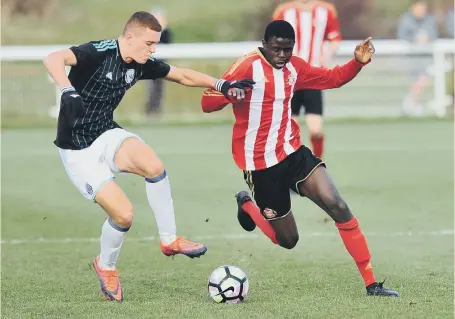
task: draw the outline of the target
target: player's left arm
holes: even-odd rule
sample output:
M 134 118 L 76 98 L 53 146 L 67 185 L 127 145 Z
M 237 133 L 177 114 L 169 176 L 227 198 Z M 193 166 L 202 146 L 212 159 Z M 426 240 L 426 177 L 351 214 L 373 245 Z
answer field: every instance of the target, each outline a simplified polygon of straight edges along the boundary
M 215 88 L 216 83 L 217 79 L 213 77 L 200 72 L 189 69 L 176 67 L 171 65 L 169 72 L 165 78 L 165 80 L 171 81 L 185 86 L 192 87 Z
M 175 67 L 172 65 L 170 71 L 165 78 L 167 80 L 178 83 L 185 86 L 192 87 L 199 87 L 213 89 L 227 97 L 230 95 L 235 95 L 240 94 L 244 99 L 246 88 L 253 88 L 254 81 L 248 79 L 233 81 L 226 79 L 217 79 L 206 74 L 194 70 Z
M 236 81 L 232 81 L 225 79 L 217 79 L 206 74 L 194 70 L 175 67 L 169 65 L 165 62 L 150 58 L 143 67 L 142 72 L 141 79 L 151 79 L 164 78 L 165 80 L 175 82 L 182 85 L 190 87 L 197 87 L 213 89 L 227 97 L 235 92 L 237 92 L 244 95 L 244 90 L 247 88 L 253 88 L 254 81 L 248 79 Z
M 347 63 L 341 66 L 337 66 L 333 69 L 329 69 L 311 66 L 310 64 L 301 59 L 298 60 L 300 64 L 295 87 L 295 90 L 306 89 L 311 89 L 322 90 L 335 88 L 339 88 L 349 82 L 359 73 L 363 66 L 369 63 L 375 51 L 374 47 L 371 42 L 371 37 L 369 37 L 356 47 L 354 54 L 355 57 Z

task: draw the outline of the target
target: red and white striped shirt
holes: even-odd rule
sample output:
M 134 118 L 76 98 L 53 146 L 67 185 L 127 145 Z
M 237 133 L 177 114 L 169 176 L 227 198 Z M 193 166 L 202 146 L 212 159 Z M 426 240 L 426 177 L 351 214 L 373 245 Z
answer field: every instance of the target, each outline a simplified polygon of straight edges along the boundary
M 243 170 L 260 170 L 273 166 L 282 161 L 301 146 L 299 126 L 291 117 L 290 102 L 294 91 L 304 89 L 328 89 L 340 87 L 354 78 L 364 65 L 353 59 L 344 65 L 329 69 L 314 67 L 297 56 L 293 56 L 287 64 L 281 69 L 277 69 L 271 66 L 258 48 L 236 61 L 222 77 L 227 80 L 252 79 L 256 82 L 253 90 L 247 94 L 244 100 L 240 102 L 234 99 L 229 100 L 222 94 L 213 89 L 205 90 L 201 102 L 203 111 L 207 113 L 223 109 L 227 104 L 232 103 L 235 120 L 232 137 L 232 152 L 234 160 L 238 167 Z
M 296 34 L 296 41 L 294 49 L 294 54 L 301 57 L 306 61 L 315 66 L 321 66 L 321 59 L 324 45 L 324 41 L 340 41 L 342 38 L 340 31 L 339 23 L 335 7 L 331 4 L 321 1 L 311 1 L 308 3 L 303 3 L 299 1 L 292 1 L 278 6 L 273 14 L 273 20 L 285 20 L 293 26 Z

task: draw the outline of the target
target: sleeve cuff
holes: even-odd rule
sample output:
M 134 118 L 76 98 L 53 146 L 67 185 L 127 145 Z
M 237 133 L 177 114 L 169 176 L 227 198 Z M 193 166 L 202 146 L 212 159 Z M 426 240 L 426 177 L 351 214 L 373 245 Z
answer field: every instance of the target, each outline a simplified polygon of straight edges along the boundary
M 216 81 L 215 86 L 215 90 L 219 91 L 220 93 L 221 91 L 221 89 L 223 85 L 226 81 L 227 80 L 220 79 Z
M 72 91 L 76 91 L 74 87 L 72 86 L 66 86 L 64 87 L 63 87 L 59 90 L 61 90 L 61 94 Z
M 367 65 L 371 62 L 371 58 L 366 62 L 364 63 L 360 62 L 354 57 L 353 59 L 355 64 L 359 67 L 361 68 Z

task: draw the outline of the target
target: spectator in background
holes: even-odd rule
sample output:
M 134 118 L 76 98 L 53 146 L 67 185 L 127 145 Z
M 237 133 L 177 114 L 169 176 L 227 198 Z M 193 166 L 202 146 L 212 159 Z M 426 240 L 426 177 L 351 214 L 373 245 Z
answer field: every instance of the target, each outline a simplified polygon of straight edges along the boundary
M 147 118 L 153 118 L 160 114 L 162 110 L 163 93 L 164 89 L 164 83 L 163 79 L 158 79 L 154 80 L 150 80 L 146 81 L 147 101 L 146 108 L 146 112 Z M 172 35 L 171 31 L 168 27 L 167 18 L 165 10 L 160 8 L 161 9 L 155 9 L 150 12 L 152 14 L 157 18 L 162 27 L 160 42 L 162 44 L 168 44 L 172 42 Z
M 452 6 L 449 10 L 447 15 L 446 22 L 447 30 L 449 37 L 454 38 L 454 6 Z M 451 75 L 449 79 L 449 94 L 451 95 L 452 99 L 452 106 L 454 107 L 453 111 L 455 108 L 455 104 L 454 106 L 455 101 L 454 72 L 453 67 L 452 65 L 452 70 L 450 73 Z M 454 61 L 453 56 L 452 54 L 450 58 L 452 62 Z
M 448 34 L 451 38 L 454 38 L 454 7 L 452 6 L 447 15 L 446 23 Z
M 428 3 L 424 0 L 413 0 L 407 12 L 403 14 L 398 23 L 397 36 L 398 39 L 408 41 L 415 45 L 427 45 L 438 38 L 439 34 L 436 20 L 434 16 L 428 12 Z M 420 100 L 420 96 L 423 91 L 429 84 L 429 76 L 427 72 L 427 64 L 414 57 L 411 58 L 411 76 L 413 82 L 411 86 L 410 91 L 403 101 L 403 113 L 410 115 L 423 115 L 423 108 Z

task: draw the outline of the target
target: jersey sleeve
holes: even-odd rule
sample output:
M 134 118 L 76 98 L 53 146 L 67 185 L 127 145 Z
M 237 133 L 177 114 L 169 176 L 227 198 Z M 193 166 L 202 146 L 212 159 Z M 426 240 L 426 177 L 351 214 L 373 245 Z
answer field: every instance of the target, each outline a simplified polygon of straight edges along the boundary
M 201 103 L 202 108 L 203 112 L 208 113 L 220 110 L 224 108 L 227 105 L 233 102 L 227 98 L 220 92 L 213 89 L 208 89 L 203 92 Z M 222 79 L 228 80 L 230 81 L 235 80 L 239 80 L 243 79 L 246 73 L 248 66 L 244 63 L 243 59 L 240 59 L 231 65 L 231 67 L 223 74 Z
M 296 64 L 298 69 L 297 74 L 297 78 L 295 86 L 295 90 L 308 89 L 323 90 L 328 89 L 339 88 L 352 80 L 361 70 L 365 64 L 360 63 L 354 58 L 344 65 L 338 66 L 332 69 L 329 69 L 313 66 L 306 62 L 301 58 L 295 57 L 294 63 Z
M 103 52 L 97 50 L 92 42 L 87 43 L 77 46 L 73 46 L 69 48 L 72 51 L 76 58 L 76 66 L 80 66 L 95 65 L 101 61 L 103 56 Z
M 341 41 L 342 37 L 340 29 L 340 25 L 336 10 L 335 8 L 330 8 L 329 12 L 325 37 L 328 41 Z
M 163 78 L 167 76 L 170 71 L 170 65 L 160 60 L 154 59 L 156 58 L 151 57 L 143 66 L 142 64 L 142 72 L 141 79 L 153 79 Z

